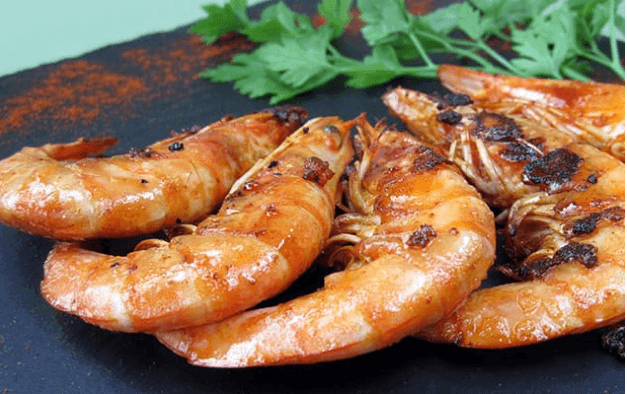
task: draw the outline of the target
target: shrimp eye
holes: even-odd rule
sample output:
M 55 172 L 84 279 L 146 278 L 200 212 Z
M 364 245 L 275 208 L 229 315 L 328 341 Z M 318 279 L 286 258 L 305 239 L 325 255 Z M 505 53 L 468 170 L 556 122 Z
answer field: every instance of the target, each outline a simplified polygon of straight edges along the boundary
M 342 144 L 342 136 L 340 131 L 336 126 L 332 125 L 327 125 L 323 127 L 322 131 L 328 135 L 332 139 L 335 144 L 336 148 L 341 146 Z

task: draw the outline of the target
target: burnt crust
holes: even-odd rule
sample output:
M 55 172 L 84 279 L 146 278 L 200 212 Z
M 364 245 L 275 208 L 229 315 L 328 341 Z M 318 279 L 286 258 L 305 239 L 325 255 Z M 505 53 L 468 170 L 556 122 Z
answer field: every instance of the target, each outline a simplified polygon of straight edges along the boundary
M 498 267 L 502 272 L 511 277 L 518 280 L 530 280 L 541 277 L 552 268 L 560 265 L 566 263 L 578 262 L 587 268 L 591 268 L 597 265 L 598 261 L 596 253 L 598 249 L 593 245 L 578 243 L 569 243 L 561 248 L 551 257 L 531 261 L 527 260 L 518 263 L 512 262 L 505 263 Z
M 479 138 L 486 141 L 509 141 L 521 138 L 522 134 L 520 129 L 514 120 L 502 114 L 494 113 L 486 111 L 483 111 L 475 116 L 475 128 L 472 133 Z
M 437 119 L 441 122 L 446 123 L 451 125 L 455 125 L 461 122 L 462 118 L 461 114 L 453 110 L 447 110 L 441 112 L 436 115 Z
M 468 95 L 461 93 L 447 93 L 443 95 L 436 92 L 429 96 L 430 100 L 437 104 L 437 109 L 441 110 L 447 107 L 452 107 L 463 106 L 473 104 L 473 100 Z
M 614 222 L 617 222 L 625 218 L 625 209 L 618 207 L 611 207 L 600 212 L 594 213 L 582 219 L 579 219 L 565 226 L 564 231 L 567 238 L 571 238 L 577 236 L 593 233 L 599 222 L 604 219 Z
M 437 235 L 435 231 L 431 225 L 425 224 L 421 225 L 419 229 L 411 234 L 406 242 L 407 246 L 414 248 L 419 247 L 423 248 L 431 242 L 431 240 L 436 239 Z
M 606 350 L 620 359 L 624 361 L 625 357 L 625 322 L 623 321 L 607 328 L 602 331 L 601 342 L 601 347 Z
M 523 176 L 524 183 L 542 184 L 548 186 L 550 190 L 556 189 L 560 186 L 571 181 L 573 177 L 578 171 L 584 160 L 576 154 L 564 148 L 560 148 L 550 152 L 546 155 L 526 164 Z
M 304 172 L 302 176 L 303 179 L 314 182 L 321 186 L 324 186 L 328 180 L 329 180 L 334 176 L 334 172 L 330 169 L 328 163 L 316 157 L 309 157 L 304 161 L 303 166 Z
M 414 173 L 418 173 L 428 171 L 438 165 L 444 163 L 448 163 L 447 159 L 432 149 L 428 147 L 420 145 L 416 148 L 414 153 L 415 157 L 412 162 L 411 171 Z
M 538 159 L 542 154 L 544 142 L 544 139 L 540 138 L 535 138 L 527 141 L 526 143 L 522 141 L 515 141 L 507 143 L 504 149 L 501 151 L 500 156 L 504 159 L 510 162 L 532 161 Z
M 286 105 L 284 106 L 278 106 L 270 108 L 264 109 L 262 112 L 271 114 L 281 121 L 285 123 L 295 123 L 301 126 L 305 123 L 308 116 L 308 112 L 304 108 L 290 105 Z

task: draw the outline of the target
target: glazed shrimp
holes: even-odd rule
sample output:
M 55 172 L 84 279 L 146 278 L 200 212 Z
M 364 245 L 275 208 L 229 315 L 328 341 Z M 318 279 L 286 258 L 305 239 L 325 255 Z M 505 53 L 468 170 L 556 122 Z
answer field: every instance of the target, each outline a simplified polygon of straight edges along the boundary
M 441 65 L 438 70 L 438 75 L 442 84 L 454 92 L 466 94 L 485 108 L 508 115 L 518 114 L 542 124 L 550 125 L 562 131 L 573 135 L 581 142 L 587 143 L 611 154 L 624 162 L 625 108 L 625 89 L 624 85 L 568 80 L 553 80 L 492 74 L 454 65 Z
M 586 174 L 590 182 L 584 187 L 580 185 L 562 193 L 541 192 L 528 195 L 511 206 L 505 234 L 506 250 L 512 260 L 499 267 L 503 272 L 522 281 L 479 290 L 473 293 L 465 304 L 452 315 L 419 333 L 419 337 L 436 342 L 454 343 L 460 346 L 479 348 L 502 348 L 526 345 L 544 341 L 561 336 L 589 331 L 624 320 L 625 304 L 624 166 L 620 161 L 585 144 L 567 146 L 563 151 L 576 160 L 568 160 L 569 164 L 553 165 L 554 172 L 544 173 L 546 177 L 561 177 L 565 173 L 576 171 Z M 531 164 L 529 172 L 537 172 L 536 165 L 543 167 L 542 174 L 547 168 L 547 157 Z
M 225 118 L 198 131 L 185 133 L 160 141 L 140 151 L 132 150 L 129 154 L 103 158 L 87 157 L 101 152 L 116 142 L 113 138 L 89 140 L 82 139 L 68 144 L 47 144 L 37 148 L 27 147 L 0 162 L 0 222 L 32 234 L 63 240 L 79 240 L 95 238 L 118 238 L 148 234 L 175 225 L 179 220 L 186 223 L 201 220 L 218 206 L 235 180 L 242 175 L 258 160 L 266 156 L 303 123 L 307 113 L 303 108 L 276 108 L 234 119 Z
M 572 136 L 556 131 L 547 133 L 547 128 L 519 116 L 506 116 L 500 113 L 487 111 L 476 106 L 465 96 L 451 96 L 439 97 L 399 87 L 388 92 L 382 98 L 390 112 L 402 120 L 405 125 L 419 138 L 441 146 L 448 151 L 448 158 L 457 164 L 472 184 L 476 186 L 490 205 L 500 209 L 506 209 L 515 201 L 528 194 L 542 190 L 539 185 L 523 182 L 522 176 L 526 163 L 541 156 L 547 152 L 577 141 Z
M 349 138 L 354 122 L 344 122 L 335 117 L 313 119 L 288 138 L 272 153 L 236 182 L 217 214 L 207 218 L 197 226 L 185 225 L 178 228 L 169 242 L 155 239 L 143 241 L 128 256 L 111 256 L 86 249 L 75 243 L 61 243 L 52 250 L 44 265 L 44 277 L 41 287 L 42 296 L 55 308 L 78 316 L 88 322 L 106 329 L 127 332 L 169 330 L 216 321 L 248 308 L 282 291 L 307 269 L 321 251 L 330 233 L 333 220 L 338 179 L 353 156 Z
M 331 238 L 330 245 L 349 244 L 330 248 L 332 263 L 349 262 L 345 270 L 328 275 L 321 290 L 279 305 L 245 312 L 215 324 L 155 334 L 160 341 L 193 364 L 214 367 L 238 367 L 319 362 L 348 358 L 391 345 L 423 326 L 433 323 L 452 311 L 484 278 L 495 256 L 495 233 L 492 212 L 454 166 L 432 148 L 419 142 L 408 134 L 389 130 L 381 123 L 374 129 L 360 117 L 359 142 L 364 150 L 354 172 L 350 173 L 348 199 L 354 211 L 336 218 L 337 234 Z

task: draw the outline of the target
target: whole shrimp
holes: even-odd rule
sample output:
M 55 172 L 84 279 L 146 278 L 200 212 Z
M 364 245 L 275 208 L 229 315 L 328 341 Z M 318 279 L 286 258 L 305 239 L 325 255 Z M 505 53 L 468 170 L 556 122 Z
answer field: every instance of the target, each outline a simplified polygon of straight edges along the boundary
M 289 137 L 272 153 L 236 182 L 217 214 L 208 217 L 197 226 L 183 225 L 171 231 L 171 241 L 154 239 L 142 241 L 128 256 L 112 256 L 89 250 L 75 243 L 61 243 L 52 250 L 44 264 L 44 278 L 41 285 L 42 296 L 55 308 L 78 316 L 88 322 L 110 330 L 130 332 L 149 332 L 174 329 L 217 321 L 254 305 L 281 292 L 307 269 L 321 251 L 331 231 L 338 180 L 354 154 L 349 139 L 354 122 L 344 122 L 336 117 L 313 119 Z
M 492 213 L 473 187 L 467 183 L 457 169 L 435 150 L 404 133 L 389 130 L 381 123 L 374 129 L 361 117 L 358 142 L 362 149 L 361 160 L 349 176 L 348 200 L 354 211 L 336 218 L 336 234 L 329 240 L 330 263 L 347 265 L 344 270 L 326 276 L 323 289 L 276 306 L 244 312 L 215 324 L 155 334 L 161 342 L 196 365 L 218 367 L 234 367 L 321 362 L 352 357 L 391 345 L 426 325 L 434 323 L 455 309 L 484 278 L 495 256 L 495 232 Z
M 505 233 L 505 249 L 512 260 L 499 267 L 501 271 L 521 281 L 479 290 L 473 293 L 465 304 L 452 315 L 419 333 L 419 337 L 436 342 L 454 343 L 460 346 L 480 348 L 504 348 L 531 344 L 566 335 L 586 332 L 625 320 L 625 246 L 624 165 L 618 160 L 588 145 L 581 144 L 567 147 L 568 151 L 582 160 L 577 169 L 594 177 L 594 181 L 583 190 L 574 189 L 563 193 L 540 192 L 528 195 L 517 201 L 511 207 Z
M 467 96 L 457 95 L 440 97 L 398 87 L 384 94 L 383 100 L 392 114 L 401 119 L 411 132 L 422 139 L 438 145 L 448 150 L 448 158 L 456 163 L 470 181 L 482 194 L 489 205 L 501 209 L 507 209 L 515 201 L 527 194 L 540 191 L 540 185 L 523 182 L 522 175 L 526 164 L 546 152 L 577 141 L 571 136 L 557 131 L 550 133 L 546 132 L 547 128 L 525 118 L 514 115 L 507 116 L 500 113 L 487 111 L 472 103 Z
M 438 75 L 442 84 L 454 92 L 467 94 L 484 108 L 509 115 L 518 114 L 542 124 L 550 125 L 566 133 L 572 134 L 581 142 L 587 143 L 609 153 L 624 162 L 625 154 L 624 148 L 625 132 L 625 86 L 621 84 L 530 78 L 493 74 L 453 65 L 441 65 L 438 70 Z
M 419 332 L 417 336 L 437 342 L 455 343 L 466 347 L 501 348 L 530 344 L 569 334 L 579 333 L 611 324 L 624 318 L 624 166 L 622 162 L 588 144 L 578 143 L 550 126 L 533 126 L 525 119 L 477 109 L 469 102 L 459 97 L 438 98 L 400 88 L 385 94 L 384 101 L 413 131 L 448 148 L 449 159 L 455 161 L 470 180 L 496 206 L 508 212 L 505 236 L 505 251 L 512 260 L 496 268 L 522 282 L 506 284 L 475 291 L 455 313 L 432 326 Z M 489 125 L 484 118 L 493 120 Z
M 174 225 L 180 221 L 187 223 L 200 220 L 217 207 L 235 180 L 242 175 L 258 160 L 266 156 L 303 123 L 307 114 L 304 109 L 295 107 L 276 108 L 234 119 L 227 117 L 196 132 L 186 132 L 158 142 L 140 151 L 133 150 L 128 154 L 104 158 L 87 156 L 100 153 L 117 142 L 114 138 L 80 139 L 70 144 L 47 144 L 40 147 L 27 147 L 0 162 L 0 222 L 33 234 L 64 240 L 79 240 L 95 238 L 118 238 L 148 234 Z

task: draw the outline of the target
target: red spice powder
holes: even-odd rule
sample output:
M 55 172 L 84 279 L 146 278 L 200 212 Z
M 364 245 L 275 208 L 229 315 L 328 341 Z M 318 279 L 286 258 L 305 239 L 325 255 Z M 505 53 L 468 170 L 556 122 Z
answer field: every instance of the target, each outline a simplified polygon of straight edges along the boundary
M 69 123 L 87 124 L 99 116 L 103 108 L 107 106 L 128 104 L 132 98 L 148 90 L 141 79 L 105 71 L 102 65 L 81 60 L 77 60 L 61 64 L 57 69 L 53 71 L 44 79 L 35 83 L 21 95 L 6 99 L 0 108 L 0 134 L 16 129 L 24 127 L 43 118 Z
M 188 84 L 193 80 L 198 78 L 198 73 L 209 67 L 211 61 L 222 61 L 231 59 L 234 54 L 254 49 L 258 44 L 248 41 L 244 35 L 236 33 L 224 33 L 217 42 L 210 46 L 203 43 L 200 36 L 192 35 L 182 42 L 176 42 L 176 46 L 171 48 L 167 47 L 161 50 L 152 52 L 142 48 L 126 50 L 121 56 L 130 62 L 140 66 L 147 75 L 152 85 L 166 85 L 172 83 L 183 83 Z
M 188 86 L 193 80 L 198 79 L 197 74 L 211 65 L 211 59 L 223 61 L 229 59 L 236 53 L 253 49 L 257 44 L 250 42 L 242 35 L 231 33 L 223 35 L 212 47 L 204 44 L 199 36 L 185 36 L 184 40 L 178 39 L 172 40 L 163 48 L 157 50 L 142 48 L 125 50 L 121 55 L 130 64 L 139 66 L 144 73 L 140 77 L 108 71 L 101 64 L 79 60 L 72 60 L 61 64 L 41 80 L 35 81 L 31 87 L 17 96 L 9 98 L 0 103 L 0 134 L 28 127 L 42 120 L 50 120 L 53 127 L 63 128 L 69 125 L 86 125 L 105 114 L 123 117 L 134 116 L 133 110 L 136 102 L 148 102 L 172 94 L 175 86 Z

